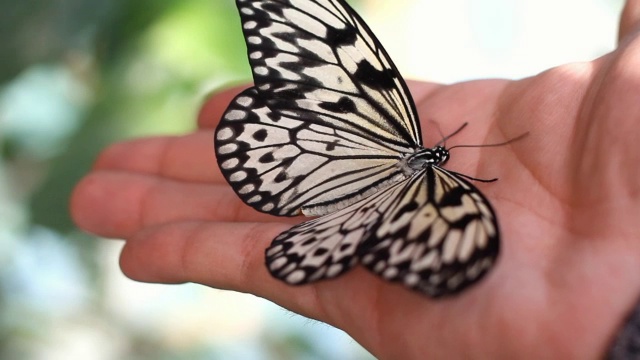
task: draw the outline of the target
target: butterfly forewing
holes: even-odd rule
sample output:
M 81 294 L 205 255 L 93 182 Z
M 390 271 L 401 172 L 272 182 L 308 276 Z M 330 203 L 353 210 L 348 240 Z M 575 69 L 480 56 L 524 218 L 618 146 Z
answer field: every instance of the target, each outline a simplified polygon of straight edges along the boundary
M 404 83 L 392 62 L 368 28 L 356 14 L 343 1 L 327 0 L 322 1 L 266 0 L 237 0 L 255 83 L 261 95 L 270 107 L 284 113 L 293 112 L 309 121 L 356 133 L 360 133 L 380 143 L 388 143 L 401 152 L 415 150 L 415 145 L 420 145 L 419 125 L 416 118 L 414 106 Z

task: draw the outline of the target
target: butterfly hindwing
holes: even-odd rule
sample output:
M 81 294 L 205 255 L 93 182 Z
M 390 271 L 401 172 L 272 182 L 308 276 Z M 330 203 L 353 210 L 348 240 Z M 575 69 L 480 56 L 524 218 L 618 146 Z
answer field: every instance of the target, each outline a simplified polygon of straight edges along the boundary
M 343 273 L 359 262 L 358 253 L 362 242 L 369 238 L 378 225 L 386 209 L 394 202 L 396 197 L 402 189 L 405 180 L 388 187 L 354 204 L 330 214 L 302 223 L 279 235 L 266 251 L 267 267 L 275 277 L 279 278 L 288 283 L 297 285 L 328 278 L 333 278 Z
M 273 275 L 290 284 L 298 285 L 338 276 L 359 263 L 388 281 L 401 282 L 406 286 L 433 297 L 437 297 L 457 293 L 482 277 L 493 264 L 499 251 L 499 234 L 494 213 L 482 195 L 465 180 L 438 167 L 428 168 L 361 201 L 339 211 L 298 225 L 278 236 L 267 250 L 267 266 Z
M 496 217 L 490 205 L 481 193 L 467 181 L 456 174 L 437 167 L 428 167 L 422 172 L 413 177 L 390 210 L 388 210 L 374 233 L 362 244 L 360 253 L 363 265 L 387 280 L 402 282 L 404 285 L 434 297 L 456 293 L 478 280 L 491 268 L 499 252 L 499 235 Z

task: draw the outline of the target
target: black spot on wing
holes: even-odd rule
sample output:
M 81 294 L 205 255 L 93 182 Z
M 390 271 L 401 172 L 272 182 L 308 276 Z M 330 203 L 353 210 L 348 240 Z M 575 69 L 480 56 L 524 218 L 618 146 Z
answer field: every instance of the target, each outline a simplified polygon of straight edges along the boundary
M 350 98 L 343 96 L 336 102 L 324 102 L 319 105 L 320 108 L 336 113 L 355 113 L 357 109 L 355 103 Z
M 339 29 L 328 27 L 328 31 L 326 39 L 327 43 L 331 44 L 335 48 L 346 45 L 350 45 L 354 44 L 357 40 L 358 34 L 355 28 L 349 27 L 343 29 Z
M 275 122 L 278 122 L 282 117 L 279 113 L 271 111 L 267 113 L 267 117 L 271 120 Z
M 256 141 L 263 142 L 266 140 L 268 134 L 266 129 L 261 129 L 252 134 L 252 136 Z
M 399 211 L 395 214 L 395 216 L 392 220 L 392 221 L 396 221 L 400 219 L 405 213 L 409 213 L 413 212 L 418 209 L 419 205 L 416 201 L 410 201 L 402 206 Z
M 261 163 L 270 163 L 275 161 L 275 159 L 272 153 L 270 152 L 262 155 L 258 160 Z
M 321 256 L 329 252 L 328 251 L 326 248 L 319 248 L 314 251 L 314 256 Z
M 326 148 L 327 151 L 334 151 L 336 148 L 336 146 L 339 142 L 339 140 L 335 140 L 330 143 L 327 143 Z
M 312 237 L 306 240 L 301 243 L 302 245 L 303 246 L 304 246 L 315 243 L 318 240 L 314 237 Z
M 358 68 L 354 74 L 355 79 L 359 82 L 368 86 L 388 90 L 392 90 L 396 88 L 396 85 L 394 81 L 396 76 L 391 69 L 378 70 L 366 60 L 358 63 Z
M 458 206 L 462 205 L 462 199 L 464 195 L 469 191 L 461 187 L 456 187 L 444 193 L 444 195 L 438 204 L 443 207 L 448 206 Z
M 289 179 L 284 171 L 282 171 L 278 173 L 274 179 L 274 182 L 277 183 L 281 183 Z

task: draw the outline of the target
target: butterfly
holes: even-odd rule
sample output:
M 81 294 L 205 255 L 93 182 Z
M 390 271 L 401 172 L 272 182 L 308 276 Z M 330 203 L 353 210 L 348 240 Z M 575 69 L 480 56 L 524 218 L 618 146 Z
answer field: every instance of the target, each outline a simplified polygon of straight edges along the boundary
M 215 132 L 215 151 L 220 170 L 237 195 L 247 204 L 259 211 L 280 216 L 320 216 L 280 233 L 266 250 L 266 266 L 274 277 L 294 286 L 337 277 L 359 264 L 388 281 L 402 283 L 407 287 L 434 298 L 458 293 L 483 277 L 495 263 L 499 252 L 500 236 L 496 216 L 488 201 L 464 176 L 441 167 L 449 158 L 449 151 L 442 146 L 423 148 L 417 111 L 406 84 L 388 55 L 366 24 L 344 0 L 236 0 L 255 85 L 243 91 L 230 103 Z

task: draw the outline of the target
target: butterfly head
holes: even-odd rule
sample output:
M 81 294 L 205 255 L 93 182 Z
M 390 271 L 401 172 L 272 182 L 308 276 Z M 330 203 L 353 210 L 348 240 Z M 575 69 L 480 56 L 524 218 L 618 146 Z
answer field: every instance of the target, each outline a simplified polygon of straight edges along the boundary
M 433 154 L 434 165 L 444 165 L 449 159 L 449 152 L 445 147 L 441 146 L 438 145 L 431 149 L 431 150 Z

